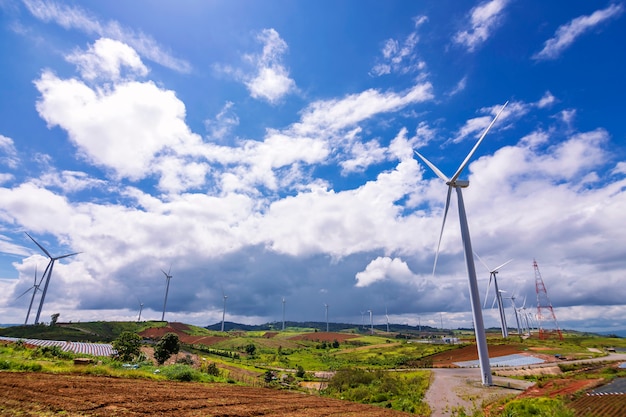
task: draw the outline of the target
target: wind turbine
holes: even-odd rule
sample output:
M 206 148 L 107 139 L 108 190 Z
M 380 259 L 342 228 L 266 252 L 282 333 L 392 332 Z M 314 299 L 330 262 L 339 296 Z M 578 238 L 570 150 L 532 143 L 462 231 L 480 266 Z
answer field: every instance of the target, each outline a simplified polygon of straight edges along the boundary
M 502 337 L 507 339 L 508 335 L 508 331 L 503 303 L 502 300 L 502 296 L 498 287 L 497 276 L 499 270 L 514 260 L 511 259 L 499 266 L 491 270 L 475 252 L 476 256 L 489 272 L 490 276 L 485 297 L 483 309 L 486 305 L 489 291 L 489 289 L 493 280 L 495 293 L 494 297 L 494 301 L 497 300 L 500 318 L 501 326 Z
M 515 301 L 516 297 L 514 292 L 510 297 L 507 298 L 511 301 L 511 304 L 515 315 L 517 326 L 518 334 L 521 336 L 522 333 L 520 325 L 520 322 L 518 314 L 518 310 Z
M 39 324 L 39 320 L 44 303 L 54 264 L 57 260 L 76 255 L 80 253 L 80 252 L 68 254 L 56 257 L 52 257 L 49 252 L 27 233 L 26 233 L 29 238 L 40 248 L 49 259 L 49 262 L 42 276 L 42 281 L 45 275 L 46 277 L 45 285 L 42 293 L 35 321 L 35 325 Z
M 390 330 L 389 329 L 389 318 L 387 310 L 387 306 L 385 306 L 385 310 L 386 324 L 386 328 L 388 334 Z
M 34 285 L 30 288 L 28 289 L 19 296 L 16 299 L 16 300 L 20 298 L 30 291 L 33 290 L 33 292 L 29 306 L 24 324 L 24 325 L 28 325 L 27 324 L 32 307 L 34 300 L 36 294 L 43 279 L 43 275 L 38 285 L 37 280 L 37 265 L 35 268 L 34 283 Z
M 285 329 L 285 299 L 283 296 L 282 301 L 282 331 L 286 330 Z
M 368 310 L 368 311 L 370 318 L 370 333 L 373 334 L 374 334 L 373 323 L 373 315 L 372 310 Z
M 328 313 L 328 304 L 324 304 L 325 308 L 325 312 L 326 326 L 326 332 L 329 332 L 329 328 Z
M 162 316 L 161 321 L 164 321 L 164 315 L 165 317 L 167 299 L 169 290 L 170 280 L 172 277 L 172 275 L 170 275 L 171 270 L 171 266 L 170 264 L 170 268 L 167 273 L 163 270 L 161 270 L 164 274 L 166 278 L 166 289 L 164 301 Z
M 224 332 L 225 315 L 226 307 L 226 301 L 228 297 L 227 294 L 226 296 L 222 287 L 223 301 L 223 310 L 221 327 L 221 331 Z
M 141 314 L 143 309 L 144 303 L 139 300 L 138 298 L 139 306 L 139 311 L 138 320 L 136 321 L 140 322 L 141 320 Z
M 439 238 L 433 271 L 433 276 L 435 271 L 442 236 L 449 206 L 452 189 L 456 190 L 458 202 L 459 219 L 469 281 L 470 297 L 474 323 L 481 374 L 482 384 L 488 386 L 492 385 L 492 379 L 489 360 L 486 336 L 484 326 L 475 268 L 468 224 L 462 194 L 462 188 L 469 187 L 469 181 L 458 179 L 462 172 L 488 132 L 494 124 L 508 103 L 507 101 L 494 118 L 455 173 L 451 178 L 446 177 L 437 167 L 416 151 L 415 152 L 418 156 L 438 177 L 446 182 L 448 190 L 442 226 Z

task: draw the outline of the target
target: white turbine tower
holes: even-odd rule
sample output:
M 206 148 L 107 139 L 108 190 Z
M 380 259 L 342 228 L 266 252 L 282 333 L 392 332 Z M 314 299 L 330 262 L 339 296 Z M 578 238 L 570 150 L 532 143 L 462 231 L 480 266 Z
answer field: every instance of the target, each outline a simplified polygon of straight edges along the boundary
M 43 274 L 41 279 L 38 284 L 37 281 L 37 265 L 35 269 L 34 282 L 33 286 L 28 289 L 21 294 L 21 295 L 16 298 L 16 300 L 20 298 L 32 290 L 33 292 L 27 313 L 25 320 L 24 325 L 28 325 L 27 324 L 34 300 L 36 293 L 41 290 L 39 288 L 43 279 Z
M 389 318 L 387 310 L 387 306 L 385 306 L 385 310 L 386 324 L 386 330 L 388 334 L 390 330 L 389 327 Z
M 42 250 L 49 259 L 49 262 L 42 276 L 42 281 L 45 275 L 46 279 L 44 286 L 35 320 L 35 325 L 39 324 L 39 320 L 44 303 L 54 264 L 57 260 L 76 255 L 80 253 L 80 252 L 68 254 L 56 257 L 52 257 L 49 252 L 27 233 L 26 233 L 29 238 Z
M 481 307 L 475 268 L 468 224 L 462 194 L 462 188 L 469 187 L 469 181 L 458 179 L 464 169 L 482 141 L 488 132 L 494 124 L 508 103 L 505 103 L 479 139 L 465 159 L 451 178 L 446 177 L 437 167 L 416 151 L 415 152 L 426 165 L 430 167 L 439 178 L 445 181 L 448 186 L 448 190 L 442 226 L 439 238 L 433 271 L 433 276 L 435 271 L 442 236 L 449 206 L 452 189 L 456 190 L 458 202 L 459 219 L 469 281 L 470 297 L 474 323 L 481 374 L 482 384 L 488 386 L 492 385 L 492 381 L 486 337 Z
M 502 296 L 498 286 L 497 277 L 499 270 L 511 262 L 514 259 L 509 260 L 501 265 L 491 270 L 476 253 L 476 256 L 489 272 L 490 276 L 484 301 L 483 309 L 486 305 L 489 291 L 492 281 L 493 281 L 495 293 L 494 298 L 494 302 L 497 301 L 499 311 L 501 327 L 502 337 L 507 339 L 508 335 L 508 331 L 504 307 L 502 300 Z
M 221 331 L 224 332 L 225 317 L 226 305 L 226 301 L 228 297 L 224 292 L 222 287 L 223 303 L 223 310 L 221 326 Z
M 324 304 L 325 308 L 325 312 L 326 326 L 326 332 L 329 332 L 329 328 L 328 313 L 328 304 Z
M 372 310 L 368 310 L 368 311 L 370 318 L 370 333 L 373 334 L 374 334 L 373 323 L 373 315 Z
M 286 330 L 285 329 L 285 299 L 283 296 L 282 301 L 282 331 Z
M 164 274 L 166 278 L 166 289 L 164 301 L 162 316 L 161 321 L 164 321 L 165 316 L 167 299 L 169 290 L 170 280 L 172 277 L 172 275 L 170 275 L 171 270 L 171 266 L 170 264 L 170 268 L 167 273 L 163 270 L 162 271 Z
M 141 321 L 141 316 L 144 304 L 141 300 L 137 299 L 139 303 L 139 311 L 137 323 Z

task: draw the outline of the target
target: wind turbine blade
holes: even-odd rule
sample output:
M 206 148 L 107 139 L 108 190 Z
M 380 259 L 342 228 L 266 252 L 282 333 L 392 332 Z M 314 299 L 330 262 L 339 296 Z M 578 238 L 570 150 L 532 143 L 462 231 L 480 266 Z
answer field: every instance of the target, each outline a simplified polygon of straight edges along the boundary
M 76 252 L 78 253 L 73 253 L 65 255 L 60 256 L 53 259 L 57 260 L 72 256 L 82 253 L 80 252 Z
M 36 287 L 37 283 L 37 269 L 38 265 L 37 264 L 35 268 L 34 281 L 34 287 Z
M 495 268 L 493 271 L 497 271 L 499 270 L 514 260 L 512 259 L 509 260 L 501 265 Z
M 491 273 L 492 271 L 487 265 L 475 251 L 474 254 L 476 257 L 483 265 L 487 270 L 487 271 Z M 491 275 L 490 277 L 490 283 L 491 281 Z
M 479 139 L 465 159 L 456 172 L 450 180 L 452 182 L 456 181 L 460 175 L 463 170 L 466 166 L 471 158 L 486 135 L 495 123 L 498 118 L 508 103 L 508 100 L 496 115 L 489 125 L 485 130 Z
M 164 274 L 166 277 L 167 279 L 169 277 L 168 273 L 166 273 L 162 268 L 161 270 Z
M 35 290 L 35 287 L 32 287 L 30 288 L 25 291 L 14 300 L 17 300 L 28 293 L 29 291 L 34 290 Z
M 432 273 L 434 278 L 434 276 L 435 272 L 439 254 L 442 237 L 446 221 L 448 211 L 450 202 L 452 188 L 453 187 L 449 186 L 447 196 L 446 203 L 444 211 L 444 215 L 441 229 L 435 257 L 433 268 L 433 272 Z
M 52 257 L 48 251 L 42 246 L 33 238 L 26 232 L 25 232 L 30 239 L 50 258 L 52 258 Z
M 492 274 L 490 274 L 489 282 L 488 285 L 484 299 L 484 304 L 483 308 L 487 307 L 486 306 L 488 296 L 490 287 L 492 280 Z
M 438 177 L 446 182 L 450 181 L 436 166 L 429 161 L 417 151 L 414 151 L 417 155 L 425 164 L 431 168 L 431 169 Z
M 493 304 L 492 302 L 492 306 L 491 308 L 493 309 L 495 305 L 497 298 L 498 297 L 494 297 Z

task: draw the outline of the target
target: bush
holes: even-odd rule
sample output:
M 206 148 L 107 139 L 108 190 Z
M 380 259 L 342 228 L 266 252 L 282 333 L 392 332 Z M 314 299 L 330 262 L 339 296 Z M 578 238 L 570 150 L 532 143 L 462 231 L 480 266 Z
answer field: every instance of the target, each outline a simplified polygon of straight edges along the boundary
M 574 417 L 574 412 L 570 409 L 565 407 L 562 400 L 554 398 L 529 398 L 525 399 L 520 399 L 511 401 L 505 406 L 501 417 L 523 417 L 540 416 L 563 417 Z
M 177 364 L 176 365 L 168 366 L 162 369 L 161 374 L 165 376 L 167 379 L 172 380 L 185 382 L 196 381 L 202 381 L 202 374 L 187 365 Z

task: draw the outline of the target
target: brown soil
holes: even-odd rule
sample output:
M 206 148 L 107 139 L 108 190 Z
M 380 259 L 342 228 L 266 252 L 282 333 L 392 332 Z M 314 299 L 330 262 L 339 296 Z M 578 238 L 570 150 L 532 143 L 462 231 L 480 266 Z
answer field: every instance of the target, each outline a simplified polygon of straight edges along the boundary
M 408 416 L 412 414 L 360 404 L 301 393 L 223 384 L 208 384 L 128 379 L 82 375 L 0 372 L 0 416 L 43 416 L 61 414 L 69 417 L 102 416 L 227 416 L 231 417 L 261 415 L 266 416 L 357 416 L 361 417 L 386 416 Z
M 185 332 L 189 331 L 189 327 L 181 323 L 168 323 L 168 325 L 164 327 L 146 329 L 138 334 L 144 338 L 157 339 L 161 338 L 167 333 L 174 333 L 178 335 L 181 342 L 188 344 L 201 344 L 209 346 L 228 339 L 228 337 L 222 336 L 191 336 Z
M 431 356 L 433 367 L 456 367 L 455 362 L 461 362 L 475 360 L 479 359 L 476 344 L 471 344 L 462 347 L 437 354 Z M 493 358 L 503 356 L 515 354 L 530 355 L 525 351 L 526 347 L 515 344 L 504 344 L 500 345 L 488 345 L 489 357 Z M 547 362 L 553 362 L 557 360 L 554 357 L 533 352 L 531 356 L 539 357 Z
M 519 398 L 552 397 L 566 397 L 582 390 L 588 391 L 594 388 L 603 382 L 603 379 L 583 379 L 579 380 L 575 379 L 556 379 L 545 383 L 546 384 L 536 384 L 520 395 Z

